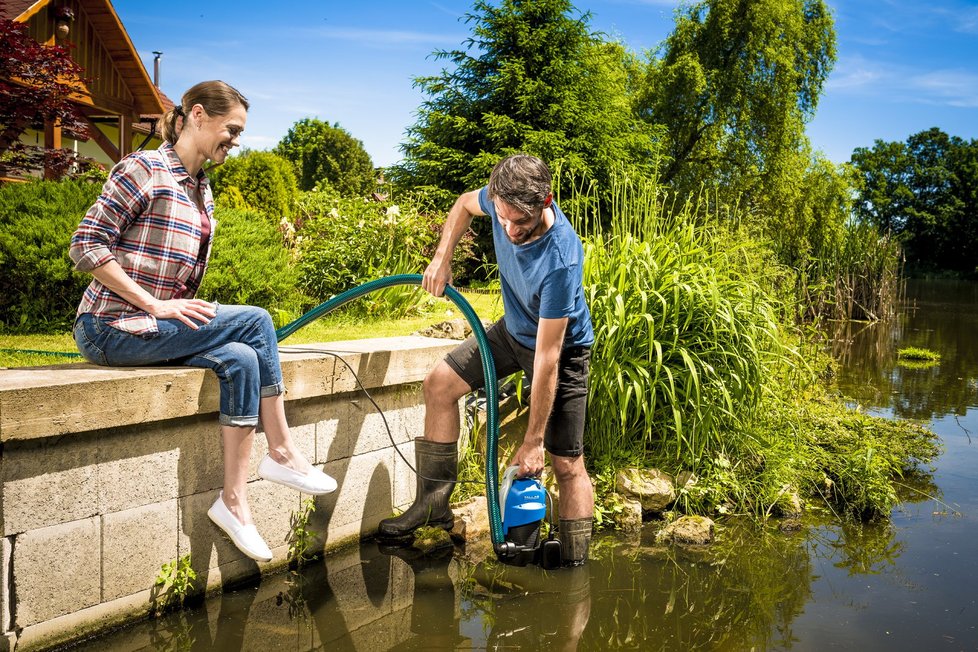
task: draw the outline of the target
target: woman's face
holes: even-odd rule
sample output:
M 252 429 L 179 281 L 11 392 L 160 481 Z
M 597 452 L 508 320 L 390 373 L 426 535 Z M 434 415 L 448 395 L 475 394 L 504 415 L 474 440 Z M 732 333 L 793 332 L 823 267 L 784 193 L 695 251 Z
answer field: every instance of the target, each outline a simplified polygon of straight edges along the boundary
M 215 163 L 220 164 L 224 162 L 230 150 L 239 145 L 239 136 L 243 132 L 247 118 L 246 108 L 239 104 L 225 115 L 211 116 L 199 105 L 195 105 L 191 113 L 191 117 L 197 127 L 195 141 L 198 150 L 201 155 Z

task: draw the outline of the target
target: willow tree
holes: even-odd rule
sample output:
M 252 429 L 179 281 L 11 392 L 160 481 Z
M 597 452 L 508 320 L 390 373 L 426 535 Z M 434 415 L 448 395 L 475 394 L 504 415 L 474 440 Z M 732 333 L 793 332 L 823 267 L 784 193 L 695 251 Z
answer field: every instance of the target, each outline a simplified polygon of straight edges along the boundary
M 503 0 L 499 3 L 477 0 L 466 20 L 473 28 L 462 49 L 434 52 L 436 58 L 449 63 L 438 75 L 418 78 L 414 82 L 427 95 L 402 147 L 405 160 L 391 172 L 395 181 L 408 186 L 441 189 L 446 199 L 460 192 L 484 184 L 493 165 L 501 157 L 522 150 L 573 172 L 578 179 L 589 179 L 603 186 L 616 169 L 654 165 L 652 127 L 639 120 L 631 108 L 631 82 L 639 76 L 640 64 L 620 43 L 606 42 L 589 27 L 590 13 L 579 13 L 568 0 Z
M 639 113 L 651 123 L 666 127 L 666 153 L 671 161 L 662 168 L 662 180 L 681 193 L 695 192 L 702 184 L 719 187 L 731 202 L 739 198 L 748 205 L 775 208 L 792 194 L 811 163 L 804 125 L 812 118 L 836 54 L 833 20 L 823 0 L 706 0 L 677 9 L 675 29 L 649 63 L 644 89 L 637 101 Z

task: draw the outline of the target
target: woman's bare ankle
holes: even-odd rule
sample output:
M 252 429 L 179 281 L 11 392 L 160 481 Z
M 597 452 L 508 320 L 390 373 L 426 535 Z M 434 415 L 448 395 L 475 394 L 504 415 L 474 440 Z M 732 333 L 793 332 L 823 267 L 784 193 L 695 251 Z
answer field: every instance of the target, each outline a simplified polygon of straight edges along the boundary
M 269 454 L 275 462 L 281 465 L 303 474 L 308 473 L 311 465 L 302 454 L 294 447 L 281 446 L 279 447 L 269 447 Z

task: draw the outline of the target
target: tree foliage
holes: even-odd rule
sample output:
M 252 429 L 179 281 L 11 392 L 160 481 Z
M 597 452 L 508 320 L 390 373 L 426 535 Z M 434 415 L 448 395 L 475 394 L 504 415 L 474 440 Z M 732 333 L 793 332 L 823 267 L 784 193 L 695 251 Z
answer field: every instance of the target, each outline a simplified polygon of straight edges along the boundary
M 212 182 L 217 203 L 223 207 L 240 209 L 249 208 L 267 215 L 276 225 L 284 217 L 291 217 L 294 212 L 298 194 L 297 183 L 292 164 L 277 154 L 265 151 L 244 150 L 238 156 L 230 157 L 221 165 L 208 171 Z
M 23 172 L 46 166 L 59 176 L 65 173 L 76 158 L 73 152 L 67 149 L 50 149 L 22 144 L 17 139 L 29 128 L 43 128 L 45 123 L 56 123 L 78 138 L 86 138 L 88 133 L 80 109 L 70 98 L 82 76 L 83 69 L 71 59 L 68 47 L 42 45 L 29 36 L 27 25 L 7 19 L 0 19 L 0 155 L 0 173 Z
M 678 9 L 675 29 L 650 62 L 643 87 L 635 103 L 641 116 L 650 123 L 665 126 L 668 161 L 661 179 L 682 194 L 694 192 L 703 184 L 720 186 L 731 201 L 739 196 L 751 206 L 780 204 L 809 166 L 804 126 L 814 115 L 820 95 L 836 56 L 833 20 L 824 0 L 706 0 Z
M 369 193 L 374 188 L 376 176 L 373 163 L 360 140 L 356 139 L 336 123 L 332 125 L 317 119 L 306 118 L 295 123 L 273 151 L 294 164 L 300 190 L 313 190 L 317 185 L 326 183 L 343 195 L 361 196 Z
M 419 121 L 408 130 L 403 163 L 392 171 L 394 180 L 408 186 L 438 188 L 449 196 L 484 185 L 494 164 L 504 156 L 522 150 L 600 184 L 606 183 L 615 169 L 638 167 L 650 170 L 654 163 L 654 129 L 638 120 L 632 111 L 630 86 L 638 76 L 639 63 L 621 44 L 605 42 L 589 29 L 589 13 L 578 14 L 568 0 L 504 0 L 498 4 L 478 0 L 466 18 L 473 30 L 461 49 L 435 52 L 435 57 L 450 64 L 439 74 L 414 80 L 427 96 L 419 110 Z
M 935 127 L 912 135 L 904 142 L 875 141 L 873 148 L 856 148 L 851 160 L 860 180 L 856 211 L 857 217 L 876 226 L 881 232 L 892 233 L 903 243 L 909 264 L 919 267 L 941 269 L 971 274 L 977 271 L 974 252 L 978 246 L 978 141 L 967 141 L 947 134 Z

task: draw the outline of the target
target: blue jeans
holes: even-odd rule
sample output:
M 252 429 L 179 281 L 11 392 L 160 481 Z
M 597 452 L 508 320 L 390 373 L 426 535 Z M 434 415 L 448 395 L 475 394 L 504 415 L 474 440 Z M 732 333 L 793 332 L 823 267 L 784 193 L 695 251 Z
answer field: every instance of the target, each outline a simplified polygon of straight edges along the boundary
M 253 427 L 258 425 L 260 398 L 280 395 L 284 390 L 275 329 L 269 313 L 264 309 L 250 306 L 218 305 L 216 317 L 196 330 L 175 319 L 158 319 L 159 334 L 146 336 L 132 334 L 109 326 L 110 318 L 100 318 L 90 314 L 82 314 L 76 320 L 73 330 L 74 339 L 84 358 L 93 364 L 109 366 L 179 365 L 214 369 L 220 382 L 220 424 L 232 426 Z

